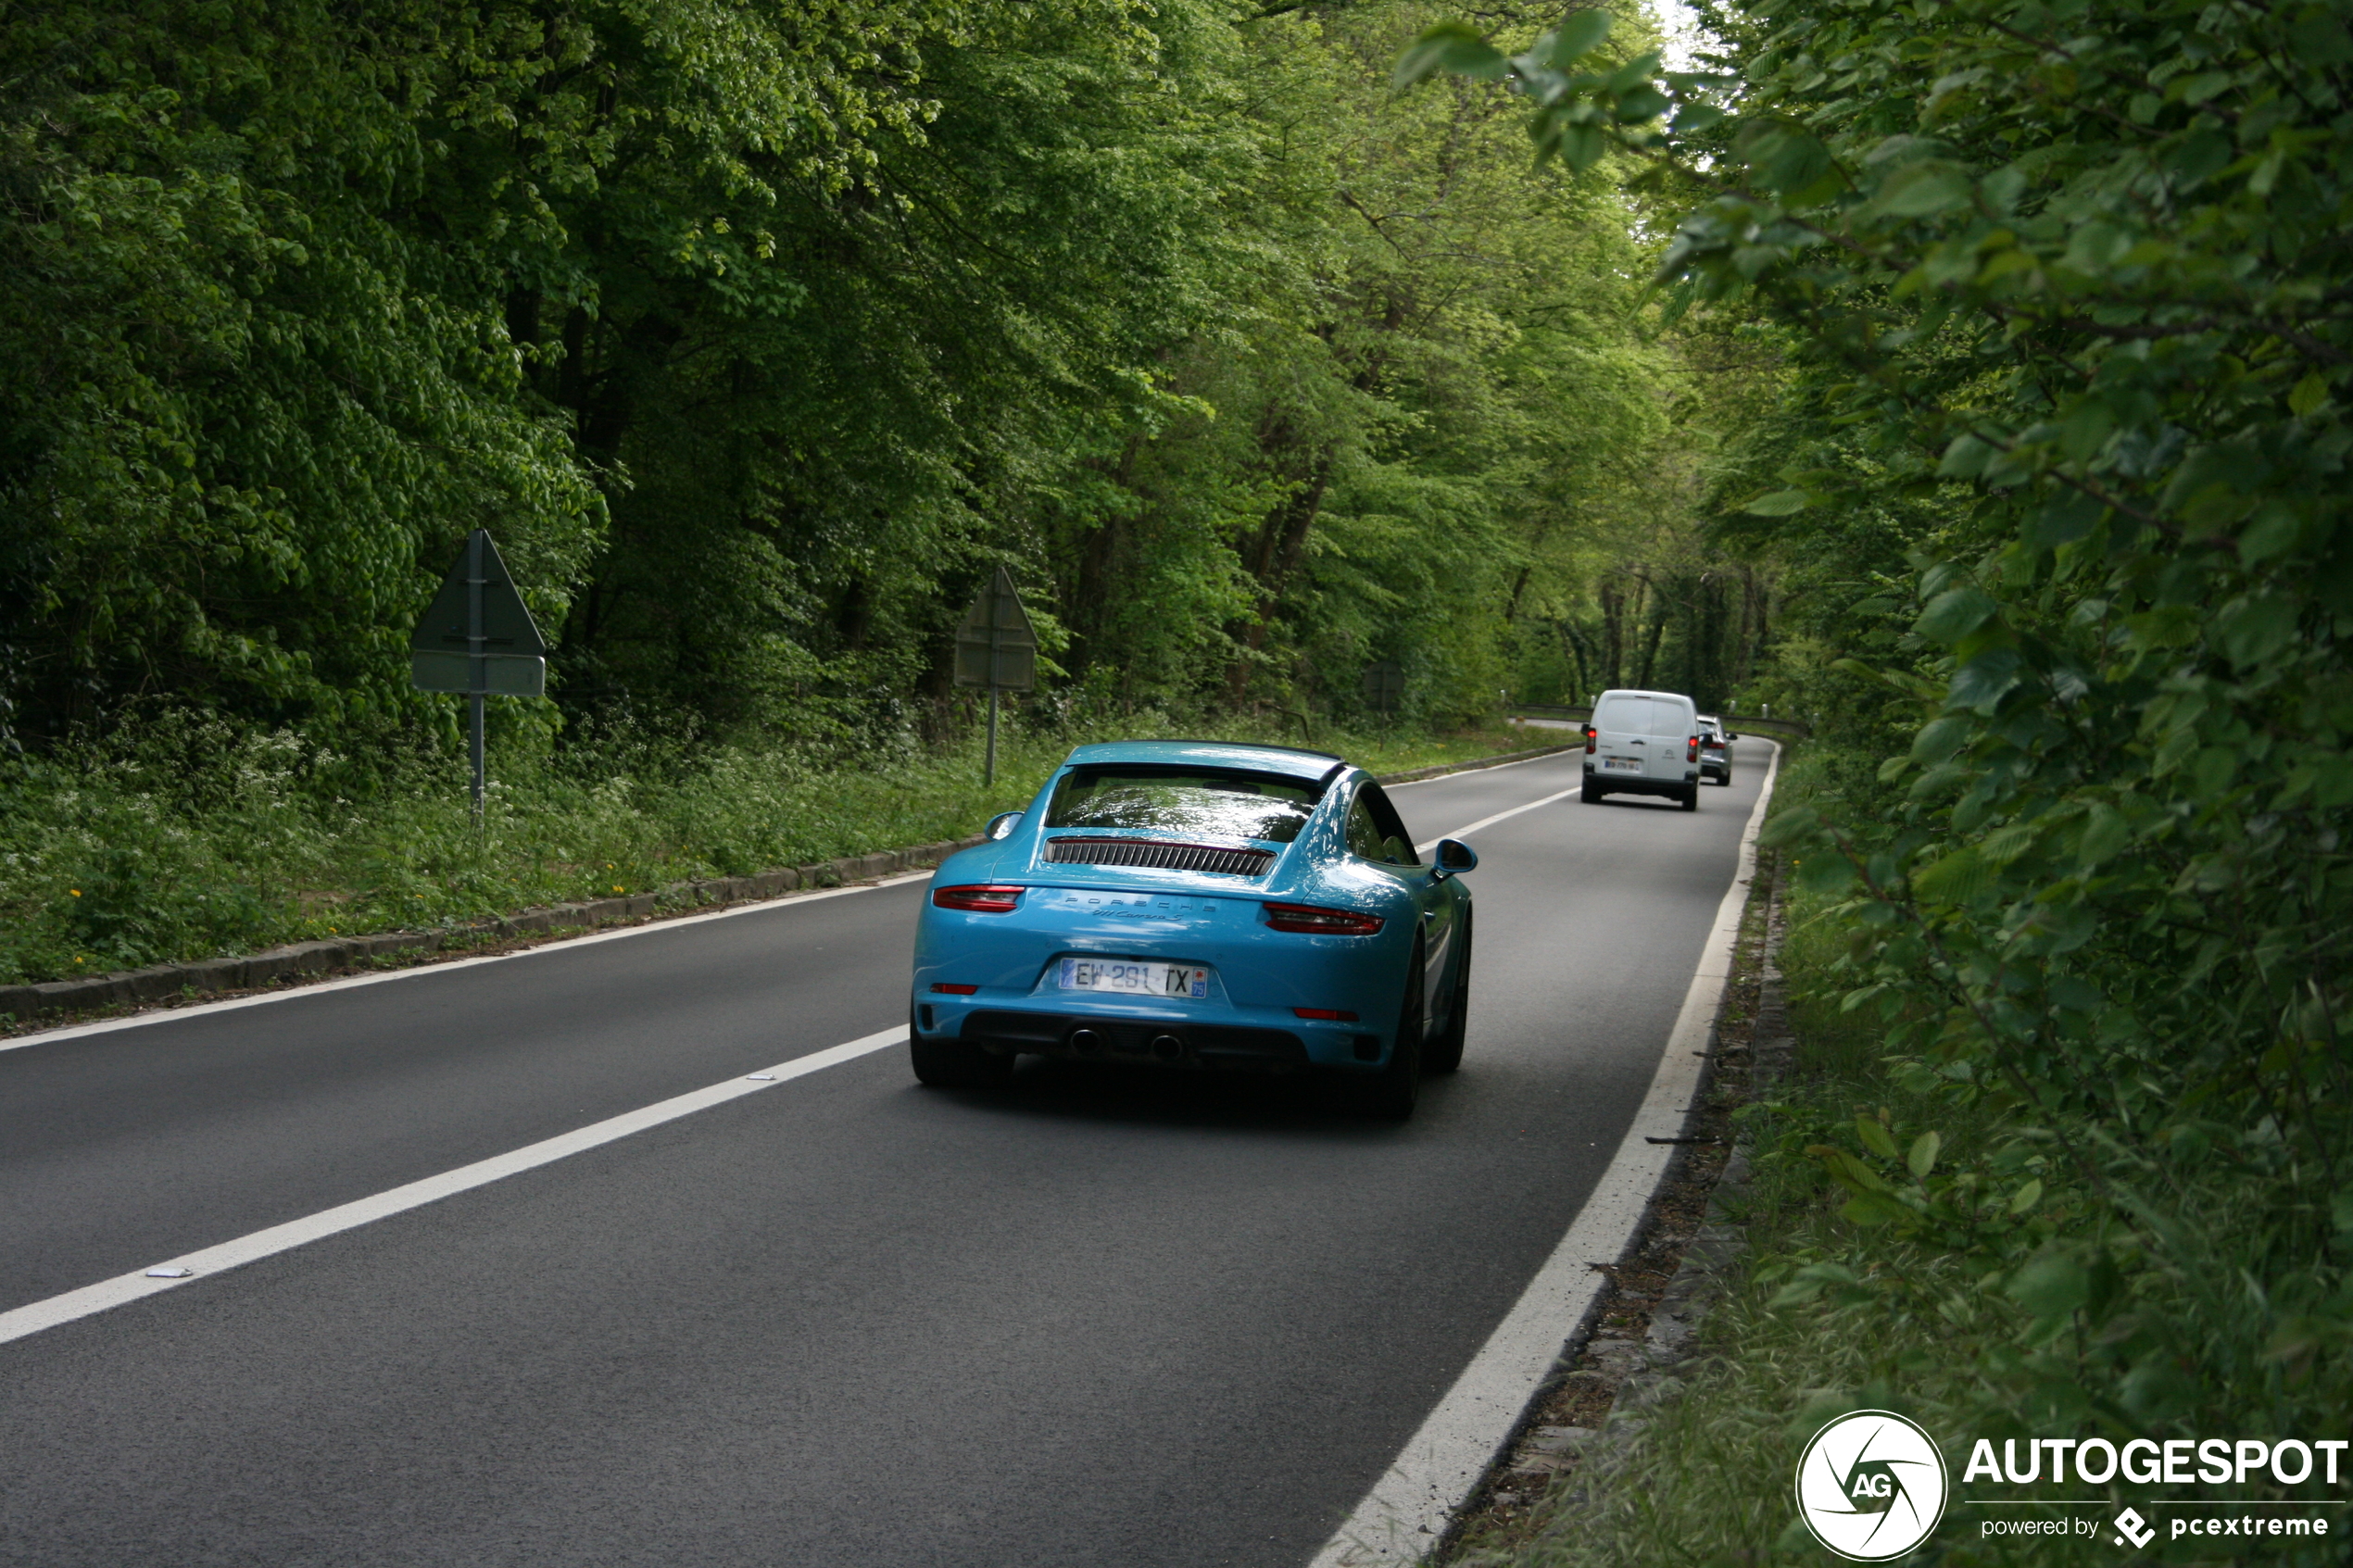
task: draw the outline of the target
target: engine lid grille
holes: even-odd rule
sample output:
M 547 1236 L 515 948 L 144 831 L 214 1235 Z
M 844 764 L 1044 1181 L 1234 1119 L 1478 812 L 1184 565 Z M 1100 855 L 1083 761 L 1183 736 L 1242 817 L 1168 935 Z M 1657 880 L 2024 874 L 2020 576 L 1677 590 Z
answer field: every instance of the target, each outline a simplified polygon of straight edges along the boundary
M 1067 836 L 1049 839 L 1043 858 L 1049 862 L 1140 867 L 1252 876 L 1264 875 L 1277 858 L 1275 852 L 1257 848 L 1226 847 L 1132 838 Z

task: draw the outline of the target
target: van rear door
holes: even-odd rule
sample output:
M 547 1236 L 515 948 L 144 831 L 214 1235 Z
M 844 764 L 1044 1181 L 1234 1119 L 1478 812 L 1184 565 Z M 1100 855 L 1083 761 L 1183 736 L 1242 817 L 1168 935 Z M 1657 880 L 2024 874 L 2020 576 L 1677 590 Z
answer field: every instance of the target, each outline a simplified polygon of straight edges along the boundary
M 1596 734 L 1594 765 L 1597 780 L 1604 783 L 1612 777 L 1644 779 L 1661 776 L 1653 771 L 1649 756 L 1658 744 L 1652 736 L 1652 697 L 1642 694 L 1607 693 L 1592 717 Z
M 1664 696 L 1651 697 L 1648 714 L 1647 777 L 1655 781 L 1681 783 L 1692 766 L 1687 759 L 1689 738 L 1697 733 L 1695 707 L 1688 701 Z

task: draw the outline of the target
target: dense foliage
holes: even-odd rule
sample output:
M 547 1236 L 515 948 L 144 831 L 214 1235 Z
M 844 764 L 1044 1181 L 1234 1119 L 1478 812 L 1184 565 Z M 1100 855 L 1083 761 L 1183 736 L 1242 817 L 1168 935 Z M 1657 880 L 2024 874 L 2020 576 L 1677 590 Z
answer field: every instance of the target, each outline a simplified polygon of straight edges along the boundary
M 157 696 L 363 747 L 450 709 L 408 692 L 403 647 L 411 621 L 468 528 L 490 526 L 555 640 L 554 710 L 503 721 L 581 736 L 622 718 L 677 733 L 873 741 L 946 698 L 946 630 L 988 570 L 1012 565 L 1040 614 L 1070 701 L 1352 708 L 1365 663 L 1402 660 L 1416 714 L 1478 712 L 1516 677 L 1574 686 L 1600 662 L 1654 667 L 1668 609 L 1592 596 L 1621 533 L 1689 535 L 1691 483 L 1658 493 L 1690 368 L 1640 320 L 1641 207 L 1614 177 L 1529 170 L 1513 153 L 1516 119 L 1481 92 L 1392 96 L 1387 66 L 1428 17 L 1410 6 L 1266 7 L 1227 0 L 1094 0 L 1043 8 L 1000 0 L 851 0 L 812 7 L 491 0 L 465 6 L 165 2 L 0 6 L 0 256 L 15 295 L 0 328 L 0 721 L 36 749 Z M 1684 559 L 1674 603 L 1721 621 L 1730 580 Z M 1724 686 L 1756 653 L 1733 627 L 1701 672 Z
M 1793 336 L 1802 361 L 1769 440 L 1783 470 L 1741 523 L 1788 558 L 1817 600 L 1801 617 L 1816 655 L 1784 671 L 1860 767 L 1777 828 L 1818 891 L 1846 887 L 1848 1005 L 1881 1019 L 1900 1081 L 2003 1112 L 1973 1148 L 1868 1114 L 1815 1148 L 1868 1234 L 1850 1258 L 1820 1261 L 1796 1288 L 1884 1326 L 1968 1322 L 1989 1289 L 2015 1313 L 2015 1334 L 1984 1351 L 1988 1397 L 2013 1431 L 2301 1435 L 2333 1425 L 2353 1399 L 2353 1214 L 2340 1175 L 2353 1153 L 2343 1017 L 2353 923 L 2353 777 L 2341 761 L 2353 723 L 2353 532 L 2347 520 L 2347 371 L 2353 365 L 2353 35 L 2336 5 L 1749 0 L 1710 13 L 1727 48 L 1716 76 L 1594 63 L 1607 19 L 1586 12 L 1511 63 L 1459 26 L 1429 34 L 1403 69 L 1504 74 L 1532 100 L 1538 143 L 1575 165 L 1632 159 L 1691 205 L 1661 272 L 1680 298 L 1752 309 Z M 1954 1269 L 1902 1268 L 1905 1255 L 1958 1259 Z

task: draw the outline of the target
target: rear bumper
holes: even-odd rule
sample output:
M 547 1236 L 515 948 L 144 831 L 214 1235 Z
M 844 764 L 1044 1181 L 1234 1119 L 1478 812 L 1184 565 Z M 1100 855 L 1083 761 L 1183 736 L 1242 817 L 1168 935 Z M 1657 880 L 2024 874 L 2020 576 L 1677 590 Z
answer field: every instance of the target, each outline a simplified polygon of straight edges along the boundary
M 1378 1066 L 1388 1056 L 1388 1031 L 1359 1022 L 1287 1020 L 1281 1028 L 1231 1009 L 1144 1010 L 1131 1004 L 1095 1010 L 1061 1005 L 1053 1008 L 1009 1007 L 993 998 L 916 994 L 912 1022 L 926 1038 L 954 1038 L 1003 1053 L 1038 1055 L 1066 1060 L 1124 1062 L 1187 1071 L 1284 1073 L 1322 1065 L 1364 1069 Z
M 1288 1072 L 1311 1065 L 1306 1042 L 1290 1031 L 1185 1020 L 1159 1022 L 1063 1013 L 985 1009 L 967 1013 L 961 1026 L 961 1039 L 1002 1050 L 1084 1060 L 1116 1060 L 1200 1071 Z
M 1583 773 L 1585 784 L 1598 791 L 1611 793 L 1653 795 L 1680 799 L 1689 790 L 1696 787 L 1702 774 L 1697 766 L 1689 767 L 1680 779 L 1669 780 L 1601 772 L 1588 765 Z

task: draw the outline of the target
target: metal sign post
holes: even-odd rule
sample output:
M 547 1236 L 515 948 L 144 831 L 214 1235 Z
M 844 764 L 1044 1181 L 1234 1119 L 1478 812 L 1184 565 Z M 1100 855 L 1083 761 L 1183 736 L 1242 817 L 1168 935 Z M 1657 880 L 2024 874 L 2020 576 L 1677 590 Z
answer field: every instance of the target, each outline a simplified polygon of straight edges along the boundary
M 1404 689 L 1404 675 L 1401 665 L 1394 660 L 1383 660 L 1369 665 L 1365 669 L 1361 680 L 1361 691 L 1366 705 L 1382 717 L 1384 731 L 1389 718 L 1401 704 Z
M 988 686 L 988 707 L 985 787 L 993 787 L 997 746 L 999 692 L 1034 690 L 1037 639 L 1009 572 L 1001 566 L 968 608 L 957 629 L 954 684 L 960 686 Z
M 412 685 L 421 690 L 465 695 L 469 700 L 472 815 L 478 828 L 482 820 L 485 795 L 484 701 L 487 695 L 543 696 L 546 645 L 485 529 L 470 533 L 459 561 L 453 565 L 416 628 L 411 640 Z

